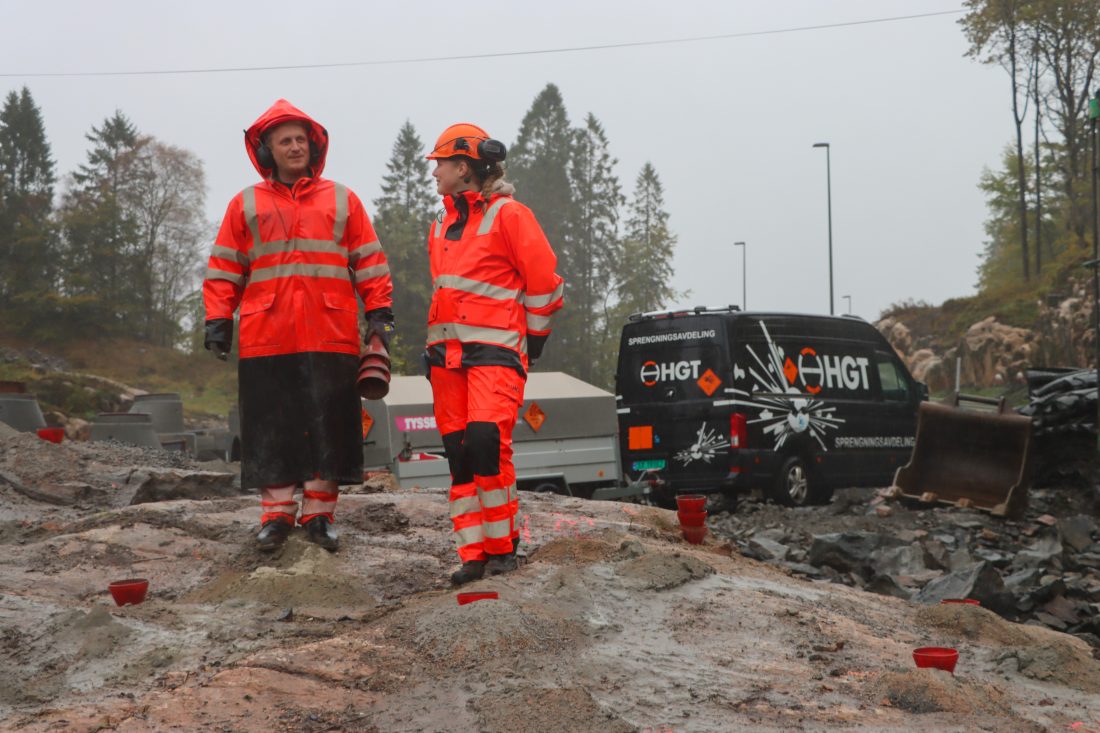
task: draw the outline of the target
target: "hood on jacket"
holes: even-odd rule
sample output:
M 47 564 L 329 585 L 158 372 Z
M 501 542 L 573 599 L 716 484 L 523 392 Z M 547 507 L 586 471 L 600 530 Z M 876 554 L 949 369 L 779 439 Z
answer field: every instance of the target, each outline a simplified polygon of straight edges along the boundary
M 284 99 L 279 99 L 254 122 L 245 132 L 245 143 L 248 156 L 253 165 L 265 180 L 272 177 L 274 169 L 262 167 L 256 159 L 255 149 L 260 145 L 263 133 L 270 128 L 283 122 L 300 121 L 306 124 L 311 141 L 320 151 L 319 159 L 311 168 L 313 177 L 319 177 L 324 169 L 328 148 L 329 137 L 326 129 L 306 114 Z
M 515 186 L 504 178 L 503 177 L 496 180 L 490 188 L 490 194 L 499 194 L 511 196 L 515 195 Z

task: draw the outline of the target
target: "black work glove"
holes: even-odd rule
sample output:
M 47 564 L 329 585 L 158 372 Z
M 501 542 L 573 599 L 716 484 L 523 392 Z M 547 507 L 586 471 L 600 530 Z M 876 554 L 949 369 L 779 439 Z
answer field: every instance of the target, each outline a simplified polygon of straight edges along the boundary
M 365 315 L 367 326 L 364 338 L 364 344 L 369 344 L 371 337 L 376 334 L 380 337 L 388 352 L 390 339 L 396 330 L 392 308 L 386 307 L 367 311 Z
M 204 347 L 212 352 L 221 360 L 226 360 L 231 349 L 233 337 L 233 319 L 213 319 L 205 322 Z
M 528 334 L 527 339 L 527 345 L 529 364 L 533 365 L 535 361 L 541 357 L 545 345 L 549 335 L 532 335 Z

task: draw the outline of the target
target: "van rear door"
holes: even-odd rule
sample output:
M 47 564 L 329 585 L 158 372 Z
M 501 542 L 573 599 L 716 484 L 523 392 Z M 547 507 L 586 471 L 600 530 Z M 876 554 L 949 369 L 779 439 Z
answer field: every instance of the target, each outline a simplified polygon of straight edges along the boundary
M 652 469 L 675 489 L 718 489 L 730 476 L 730 407 L 715 407 L 730 383 L 729 352 L 726 331 L 720 316 L 690 315 L 647 319 L 626 324 L 620 344 L 617 382 L 620 443 L 624 474 L 635 477 L 645 469 Z

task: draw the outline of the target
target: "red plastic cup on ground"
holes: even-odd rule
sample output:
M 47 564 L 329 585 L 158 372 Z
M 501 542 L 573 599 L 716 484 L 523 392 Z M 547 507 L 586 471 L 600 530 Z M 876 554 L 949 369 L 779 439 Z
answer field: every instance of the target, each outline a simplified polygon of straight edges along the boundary
M 949 599 L 942 599 L 940 603 L 943 604 L 964 604 L 980 606 L 981 604 L 979 600 L 966 598 L 951 598 Z
M 943 670 L 953 674 L 959 655 L 958 651 L 954 648 L 934 647 L 924 647 L 913 650 L 913 658 L 918 668 L 934 668 Z
M 681 531 L 682 535 L 687 542 L 691 544 L 701 544 L 707 533 L 707 529 L 705 525 L 703 526 L 682 526 Z
M 465 605 L 476 601 L 499 598 L 499 592 L 487 591 L 485 592 L 467 592 L 457 593 L 457 599 L 458 605 Z
M 59 444 L 63 441 L 65 434 L 64 427 L 46 427 L 37 430 L 37 435 L 42 439 L 54 443 Z
M 681 526 L 688 526 L 697 527 L 705 525 L 705 521 L 708 515 L 706 511 L 691 512 L 680 509 L 677 513 Z
M 144 601 L 148 590 L 149 582 L 147 579 L 127 579 L 113 582 L 109 584 L 109 590 L 117 605 L 122 606 L 129 604 L 137 605 Z
M 693 512 L 699 512 L 704 511 L 706 502 L 706 496 L 699 494 L 685 494 L 676 496 L 677 506 L 680 511 Z

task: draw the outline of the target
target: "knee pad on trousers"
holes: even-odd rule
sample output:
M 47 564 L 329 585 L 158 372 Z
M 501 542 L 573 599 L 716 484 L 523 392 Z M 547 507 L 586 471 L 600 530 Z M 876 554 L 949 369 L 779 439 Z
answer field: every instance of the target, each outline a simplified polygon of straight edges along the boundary
M 470 467 L 464 444 L 465 431 L 455 431 L 442 436 L 442 441 L 454 484 L 464 484 L 473 482 L 473 472 Z
M 474 474 L 478 476 L 497 476 L 500 472 L 500 433 L 499 426 L 493 422 L 469 422 L 466 429 L 465 444 L 467 460 Z

